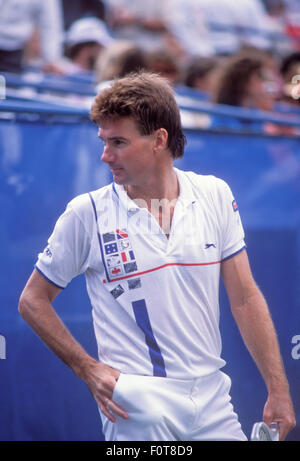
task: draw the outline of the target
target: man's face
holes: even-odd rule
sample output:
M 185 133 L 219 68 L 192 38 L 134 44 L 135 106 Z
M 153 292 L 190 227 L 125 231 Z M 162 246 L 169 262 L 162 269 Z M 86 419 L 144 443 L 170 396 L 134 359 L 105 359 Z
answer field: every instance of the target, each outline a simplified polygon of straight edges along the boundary
M 155 156 L 153 155 L 154 135 L 145 136 L 141 135 L 134 120 L 130 118 L 122 118 L 114 121 L 108 120 L 102 122 L 97 136 L 102 140 L 104 145 L 101 160 L 108 164 L 113 175 L 113 179 L 117 184 L 138 186 L 142 185 L 154 165 L 155 160 Z

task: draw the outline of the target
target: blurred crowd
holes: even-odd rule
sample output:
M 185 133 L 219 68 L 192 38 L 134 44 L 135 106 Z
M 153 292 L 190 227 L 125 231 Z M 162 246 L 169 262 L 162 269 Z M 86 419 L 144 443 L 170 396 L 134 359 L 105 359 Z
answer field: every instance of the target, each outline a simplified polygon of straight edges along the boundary
M 99 90 L 114 78 L 142 68 L 163 75 L 175 87 L 188 89 L 209 102 L 272 111 L 299 111 L 300 55 L 300 1 L 296 0 L 79 0 L 0 0 L 0 71 L 20 74 L 30 70 L 50 74 L 70 76 L 86 76 Z

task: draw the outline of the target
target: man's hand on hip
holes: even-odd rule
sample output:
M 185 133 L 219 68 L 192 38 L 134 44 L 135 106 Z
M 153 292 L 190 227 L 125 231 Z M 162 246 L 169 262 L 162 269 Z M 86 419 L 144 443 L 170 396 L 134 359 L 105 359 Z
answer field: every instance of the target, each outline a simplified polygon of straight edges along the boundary
M 86 367 L 82 378 L 86 383 L 89 388 L 99 407 L 102 412 L 110 421 L 115 422 L 115 415 L 119 416 L 125 419 L 128 419 L 128 414 L 113 401 L 113 392 L 120 375 L 120 371 L 117 370 L 93 360 L 93 362 Z

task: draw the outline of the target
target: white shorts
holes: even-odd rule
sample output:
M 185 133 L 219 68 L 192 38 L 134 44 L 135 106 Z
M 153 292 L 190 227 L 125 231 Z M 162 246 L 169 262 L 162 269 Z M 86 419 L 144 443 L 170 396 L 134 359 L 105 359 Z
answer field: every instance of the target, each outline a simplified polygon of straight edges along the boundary
M 161 377 L 144 376 L 127 374 L 121 374 L 116 384 L 113 395 L 113 401 L 128 413 L 130 419 L 126 420 L 117 416 L 114 424 L 110 421 L 100 412 L 102 420 L 103 431 L 106 441 L 247 441 L 246 435 L 241 431 L 241 426 L 230 402 L 231 398 L 229 392 L 231 385 L 231 379 L 220 370 L 205 377 L 189 380 L 180 380 Z

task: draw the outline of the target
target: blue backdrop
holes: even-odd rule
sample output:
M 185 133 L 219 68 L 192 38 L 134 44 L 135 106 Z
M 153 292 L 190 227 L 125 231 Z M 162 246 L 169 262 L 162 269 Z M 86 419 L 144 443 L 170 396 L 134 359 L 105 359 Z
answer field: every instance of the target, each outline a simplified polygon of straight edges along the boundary
M 100 164 L 100 147 L 95 126 L 87 120 L 50 118 L 31 116 L 5 116 L 0 121 L 0 217 L 1 264 L 0 291 L 1 300 L 0 321 L 0 359 L 0 440 L 103 440 L 97 407 L 86 386 L 46 348 L 22 319 L 16 310 L 19 296 L 33 268 L 37 255 L 45 246 L 57 218 L 63 211 L 67 202 L 76 195 L 100 187 L 110 181 L 108 169 Z M 276 326 L 297 415 L 300 421 L 300 347 L 299 294 L 300 230 L 300 138 L 284 137 L 268 137 L 261 134 L 216 133 L 212 131 L 186 130 L 188 142 L 184 159 L 175 162 L 178 167 L 204 174 L 215 174 L 229 183 L 237 199 L 246 234 L 246 241 L 254 275 L 268 302 Z M 249 436 L 253 422 L 261 420 L 266 396 L 265 386 L 241 340 L 231 316 L 226 294 L 221 287 L 221 327 L 223 338 L 223 356 L 227 362 L 226 369 L 232 379 L 232 400 L 245 432 Z M 84 277 L 78 277 L 55 300 L 54 306 L 73 334 L 93 356 L 97 356 L 92 324 L 90 303 L 86 294 Z M 289 436 L 288 440 L 300 440 L 300 422 Z

